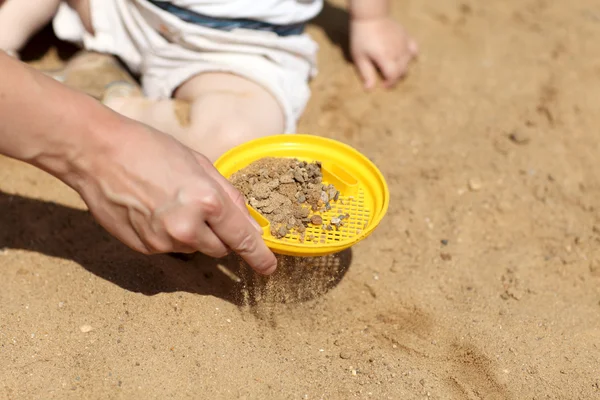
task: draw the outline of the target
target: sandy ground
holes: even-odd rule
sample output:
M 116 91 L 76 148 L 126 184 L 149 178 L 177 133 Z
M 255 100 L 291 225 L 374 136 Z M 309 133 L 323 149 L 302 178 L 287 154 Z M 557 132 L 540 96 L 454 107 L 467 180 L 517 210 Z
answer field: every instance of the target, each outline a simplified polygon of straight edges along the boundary
M 167 256 L 145 257 L 129 251 L 95 225 L 75 193 L 44 173 L 5 158 L 0 161 L 0 399 L 58 398 L 363 399 L 600 399 L 600 131 L 600 48 L 600 5 L 594 0 L 427 1 L 395 1 L 395 13 L 418 39 L 423 53 L 407 80 L 392 92 L 363 93 L 350 64 L 344 58 L 346 14 L 339 6 L 329 6 L 311 31 L 321 44 L 321 74 L 313 84 L 314 96 L 300 128 L 304 132 L 336 138 L 355 146 L 374 160 L 389 180 L 392 198 L 388 216 L 373 236 L 338 258 L 310 267 L 289 262 L 272 282 L 255 281 L 246 274 L 241 284 L 231 279 L 211 260 L 198 256 L 188 261 Z M 294 300 L 300 293 L 306 302 L 279 303 L 285 298 Z

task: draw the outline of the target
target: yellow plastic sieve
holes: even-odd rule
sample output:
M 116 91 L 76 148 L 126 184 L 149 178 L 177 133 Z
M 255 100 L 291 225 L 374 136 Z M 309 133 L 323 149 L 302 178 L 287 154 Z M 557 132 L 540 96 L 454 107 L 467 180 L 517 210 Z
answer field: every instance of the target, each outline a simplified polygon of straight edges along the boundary
M 246 143 L 230 150 L 216 161 L 215 166 L 220 173 L 228 179 L 236 172 L 254 162 L 267 157 L 295 158 L 307 162 L 319 161 L 322 165 L 323 180 L 324 184 L 333 184 L 340 193 L 338 201 L 332 202 L 330 211 L 318 213 L 327 225 L 332 218 L 347 214 L 350 216 L 338 230 L 327 231 L 320 226 L 309 225 L 305 233 L 305 240 L 301 241 L 298 233 L 293 232 L 280 239 L 270 234 L 270 222 L 249 205 L 247 206 L 251 214 L 263 229 L 263 237 L 268 247 L 277 254 L 308 257 L 321 256 L 339 252 L 350 247 L 369 236 L 378 225 L 387 211 L 389 203 L 389 191 L 383 175 L 371 161 L 352 147 L 334 140 L 316 136 L 297 134 L 286 134 L 260 138 Z

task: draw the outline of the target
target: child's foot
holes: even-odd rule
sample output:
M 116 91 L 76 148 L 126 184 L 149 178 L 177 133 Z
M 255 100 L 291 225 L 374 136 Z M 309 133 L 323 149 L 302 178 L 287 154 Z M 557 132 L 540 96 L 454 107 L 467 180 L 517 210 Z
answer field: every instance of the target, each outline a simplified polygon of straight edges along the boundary
M 145 106 L 151 103 L 151 101 L 145 98 L 141 89 L 137 84 L 126 81 L 115 81 L 108 84 L 105 89 L 104 94 L 101 99 L 101 102 L 106 106 L 116 112 L 126 117 L 133 119 L 137 119 L 139 116 L 139 110 L 145 108 Z
M 117 102 L 121 99 L 129 98 L 134 97 L 143 97 L 143 94 L 139 86 L 133 83 L 126 81 L 115 81 L 108 84 L 105 89 L 104 94 L 102 97 L 101 102 L 105 105 L 111 108 L 111 104 L 115 104 Z
M 104 99 L 106 87 L 115 82 L 127 82 L 136 85 L 134 78 L 128 72 L 119 62 L 115 57 L 105 54 L 89 52 L 81 52 L 69 61 L 62 74 L 64 78 L 63 82 L 67 85 L 78 89 L 99 100 Z

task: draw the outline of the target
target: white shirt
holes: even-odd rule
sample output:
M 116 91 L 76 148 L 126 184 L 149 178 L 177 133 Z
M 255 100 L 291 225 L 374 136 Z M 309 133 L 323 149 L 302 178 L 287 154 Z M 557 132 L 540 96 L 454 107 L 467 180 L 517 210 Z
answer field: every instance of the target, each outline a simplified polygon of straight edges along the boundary
M 274 24 L 285 25 L 308 21 L 319 14 L 323 6 L 323 0 L 170 0 L 170 3 L 179 7 L 186 8 L 203 15 L 222 18 L 242 18 L 251 19 Z

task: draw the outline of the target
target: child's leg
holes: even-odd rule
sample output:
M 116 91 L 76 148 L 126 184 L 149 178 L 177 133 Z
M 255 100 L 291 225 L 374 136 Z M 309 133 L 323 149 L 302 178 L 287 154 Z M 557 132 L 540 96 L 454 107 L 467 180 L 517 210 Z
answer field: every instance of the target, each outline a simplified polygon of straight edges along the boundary
M 6 0 L 0 7 L 0 49 L 15 52 L 20 51 L 27 43 L 29 39 L 49 22 L 55 14 L 57 10 L 61 0 Z
M 19 52 L 27 43 L 30 38 L 51 21 L 56 14 L 62 0 L 5 0 L 0 2 L 0 49 L 14 54 Z M 93 33 L 90 14 L 89 0 L 65 0 L 79 15 L 84 26 L 88 32 Z
M 205 73 L 196 76 L 185 83 L 175 92 L 176 100 L 182 100 L 190 104 L 188 121 L 183 120 L 177 109 L 180 104 L 173 100 L 151 101 L 140 96 L 117 96 L 105 98 L 105 104 L 124 115 L 170 134 L 191 148 L 203 154 L 213 161 L 229 149 L 252 139 L 264 136 L 284 133 L 285 123 L 284 114 L 278 102 L 266 89 L 247 79 L 235 75 L 223 73 Z

